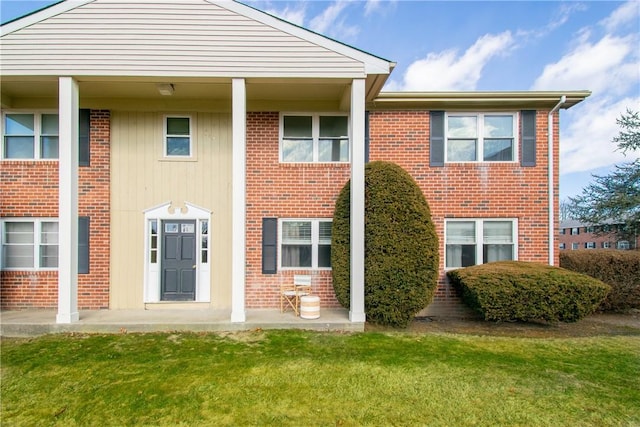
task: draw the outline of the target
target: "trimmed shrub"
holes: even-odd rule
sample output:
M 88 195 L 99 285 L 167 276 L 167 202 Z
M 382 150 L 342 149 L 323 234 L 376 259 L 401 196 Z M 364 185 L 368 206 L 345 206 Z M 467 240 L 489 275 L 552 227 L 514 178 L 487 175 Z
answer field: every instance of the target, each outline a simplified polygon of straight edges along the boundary
M 598 309 L 605 311 L 625 311 L 631 309 L 640 309 L 640 251 L 605 250 L 592 250 L 564 251 L 560 252 L 560 266 L 569 270 L 589 275 L 610 285 L 612 289 Z
M 605 298 L 610 289 L 608 285 L 589 276 L 560 268 L 531 262 L 503 261 L 454 270 L 447 273 L 453 284 L 459 289 L 466 304 L 483 315 L 485 320 L 502 321 L 521 321 L 542 320 L 552 322 L 573 322 L 593 313 Z
M 368 321 L 386 325 L 405 327 L 419 311 L 430 303 L 437 284 L 439 258 L 437 237 L 428 205 L 421 190 L 410 175 L 399 166 L 389 162 L 376 161 L 366 164 L 365 173 L 365 309 Z M 332 266 L 333 284 L 337 299 L 344 307 L 349 308 L 350 300 L 350 183 L 346 183 L 340 194 L 335 207 L 332 232 Z

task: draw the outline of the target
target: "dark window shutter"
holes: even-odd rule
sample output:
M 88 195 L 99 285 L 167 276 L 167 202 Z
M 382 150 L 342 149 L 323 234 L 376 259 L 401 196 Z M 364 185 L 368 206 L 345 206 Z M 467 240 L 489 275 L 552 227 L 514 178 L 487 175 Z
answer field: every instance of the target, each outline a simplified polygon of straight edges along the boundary
M 444 111 L 430 111 L 430 166 L 435 167 L 439 167 L 444 166 L 445 134 L 444 123 Z
M 79 166 L 90 166 L 90 109 L 80 109 L 79 114 Z
M 521 166 L 526 167 L 532 167 L 536 166 L 536 110 L 523 110 L 521 113 L 521 119 L 522 123 L 521 132 Z
M 89 274 L 89 224 L 90 220 L 89 217 L 79 217 L 78 220 L 78 273 L 83 274 Z
M 262 274 L 273 274 L 277 273 L 277 218 L 263 218 L 262 225 Z

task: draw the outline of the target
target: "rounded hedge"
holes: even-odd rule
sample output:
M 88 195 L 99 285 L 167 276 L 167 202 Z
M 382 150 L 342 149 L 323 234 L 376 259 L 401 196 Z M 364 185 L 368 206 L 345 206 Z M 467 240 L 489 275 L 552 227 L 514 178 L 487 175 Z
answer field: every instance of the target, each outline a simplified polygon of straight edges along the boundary
M 411 176 L 398 165 L 388 162 L 375 161 L 367 164 L 365 168 L 365 310 L 368 321 L 386 325 L 405 327 L 417 313 L 431 302 L 437 283 L 439 260 L 438 239 L 428 205 L 421 190 Z M 348 309 L 350 304 L 350 181 L 342 190 L 337 200 L 333 217 L 331 262 L 334 288 L 338 301 Z
M 593 313 L 609 293 L 610 286 L 589 276 L 557 267 L 532 262 L 512 261 L 501 261 L 449 271 L 447 274 L 454 286 L 461 291 L 463 301 L 473 309 L 482 314 L 485 320 L 502 321 L 521 321 L 542 320 L 552 322 L 573 322 Z

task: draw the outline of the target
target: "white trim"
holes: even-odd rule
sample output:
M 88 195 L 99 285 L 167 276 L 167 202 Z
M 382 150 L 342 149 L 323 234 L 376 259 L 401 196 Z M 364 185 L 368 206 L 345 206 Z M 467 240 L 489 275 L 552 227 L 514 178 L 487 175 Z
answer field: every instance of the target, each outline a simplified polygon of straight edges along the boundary
M 144 210 L 144 247 L 145 253 L 144 260 L 143 303 L 155 303 L 161 301 L 161 269 L 162 237 L 163 233 L 161 225 L 164 220 L 196 220 L 196 239 L 197 265 L 195 302 L 210 302 L 211 296 L 211 261 L 210 256 L 211 234 L 211 223 L 212 211 L 184 201 L 184 208 L 173 207 L 171 201 Z M 209 257 L 206 263 L 202 263 L 200 243 L 202 238 L 201 225 L 205 219 L 209 224 Z M 149 225 L 152 220 L 157 221 L 158 238 L 157 245 L 157 262 L 152 264 L 150 256 L 151 249 L 149 236 L 151 231 Z
M 41 267 L 40 263 L 39 248 L 44 245 L 41 243 L 42 223 L 59 223 L 58 218 L 52 217 L 2 217 L 0 220 L 0 271 L 30 271 L 34 272 L 45 271 L 57 271 L 59 267 Z M 17 267 L 13 268 L 5 266 L 5 260 L 4 247 L 15 245 L 13 244 L 7 244 L 5 240 L 6 234 L 6 223 L 17 223 L 15 222 L 29 223 L 33 224 L 33 242 L 21 246 L 31 246 L 33 249 L 33 258 L 34 262 L 32 267 Z M 58 228 L 58 243 L 60 240 L 60 234 Z
M 298 271 L 302 270 L 317 271 L 331 271 L 331 267 L 319 267 L 318 264 L 319 240 L 319 226 L 320 222 L 333 222 L 333 218 L 278 218 L 278 261 L 278 269 L 284 271 L 289 271 L 294 270 Z M 284 240 L 282 235 L 285 222 L 311 222 L 311 240 L 309 244 L 311 245 L 311 266 L 307 267 L 303 266 L 296 266 L 288 267 L 282 266 L 282 248 Z
M 59 119 L 59 115 L 58 110 L 52 109 L 7 109 L 2 111 L 2 114 L 0 122 L 0 136 L 3 138 L 0 142 L 0 160 L 13 161 L 58 161 L 59 157 L 51 158 L 42 158 L 41 148 L 42 126 L 42 115 L 58 115 L 58 121 Z M 9 158 L 5 157 L 6 147 L 5 121 L 8 114 L 13 114 L 34 115 L 34 132 L 33 136 L 34 142 L 34 156 L 25 158 Z M 58 139 L 59 137 L 59 130 L 58 132 Z
M 505 163 L 519 163 L 519 130 L 520 116 L 519 112 L 509 111 L 462 111 L 448 112 L 445 112 L 445 123 L 444 127 L 445 139 L 444 153 L 445 157 L 445 163 L 469 163 L 473 164 L 484 163 L 488 164 Z M 489 138 L 485 138 L 484 133 L 484 116 L 506 116 L 508 115 L 512 116 L 512 129 L 513 135 L 512 160 L 500 161 L 492 161 L 484 160 L 484 140 Z M 448 159 L 448 146 L 449 138 L 448 129 L 449 131 L 448 123 L 451 116 L 455 117 L 474 116 L 477 118 L 476 127 L 476 161 L 457 161 Z M 464 138 L 452 138 L 455 139 L 466 139 Z
M 351 92 L 351 110 L 352 138 L 350 142 L 351 156 L 351 177 L 350 248 L 350 308 L 349 317 L 352 322 L 365 322 L 366 318 L 364 303 L 365 257 L 365 132 L 365 80 L 357 79 L 352 81 Z
M 164 114 L 162 120 L 163 133 L 162 152 L 162 159 L 164 160 L 183 161 L 196 160 L 197 158 L 195 150 L 196 145 L 194 142 L 196 138 L 194 131 L 197 125 L 192 115 L 190 114 Z M 167 118 L 186 118 L 189 122 L 189 133 L 187 136 L 189 139 L 189 155 L 169 155 L 167 152 L 167 138 L 172 136 L 181 137 L 185 137 L 185 135 L 168 135 L 167 130 Z
M 279 116 L 279 162 L 286 164 L 349 164 L 350 158 L 344 161 L 319 161 L 320 122 L 320 117 L 347 117 L 347 126 L 349 149 L 349 158 L 350 154 L 352 128 L 349 114 L 340 112 L 333 113 L 331 112 L 314 113 L 308 112 L 281 112 Z M 283 156 L 284 128 L 284 117 L 291 116 L 311 117 L 312 121 L 312 160 L 308 162 L 298 161 L 284 161 Z
M 246 318 L 245 305 L 246 225 L 246 90 L 245 79 L 233 79 L 232 80 L 232 231 L 232 301 L 231 322 L 245 322 Z
M 6 35 L 37 23 L 44 20 L 92 2 L 96 0 L 68 0 L 49 7 L 44 10 L 34 13 L 4 25 L 0 26 L 0 37 L 4 37 Z
M 247 6 L 238 2 L 225 0 L 204 0 L 210 3 L 250 18 L 284 32 L 310 42 L 324 48 L 343 55 L 363 63 L 363 68 L 364 74 L 390 74 L 393 67 L 391 62 L 338 42 L 299 26 L 290 23 L 272 16 L 266 13 Z
M 447 267 L 447 260 L 446 256 L 447 252 L 447 223 L 454 222 L 471 222 L 475 223 L 475 241 L 474 241 L 476 261 L 476 265 L 483 264 L 483 224 L 486 222 L 512 222 L 512 235 L 513 255 L 513 260 L 518 260 L 518 238 L 519 234 L 518 229 L 518 218 L 497 218 L 493 217 L 489 218 L 448 218 L 444 220 L 444 267 L 445 271 L 453 270 L 461 267 Z
M 58 313 L 56 319 L 56 323 L 71 323 L 79 320 L 78 303 L 78 208 L 79 126 L 79 91 L 78 82 L 71 77 L 59 77 L 59 173 L 59 202 L 58 206 L 59 218 L 59 252 L 58 275 Z

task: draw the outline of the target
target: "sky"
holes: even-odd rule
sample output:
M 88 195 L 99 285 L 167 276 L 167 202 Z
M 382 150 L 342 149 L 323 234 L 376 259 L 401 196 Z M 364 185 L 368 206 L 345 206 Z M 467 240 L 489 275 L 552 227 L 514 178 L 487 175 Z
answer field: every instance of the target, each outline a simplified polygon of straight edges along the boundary
M 640 158 L 640 152 L 619 153 L 612 139 L 621 131 L 616 121 L 628 109 L 640 111 L 640 4 L 639 0 L 623 1 L 413 1 L 406 0 L 301 1 L 243 0 L 246 4 L 365 51 L 397 63 L 384 91 L 412 91 L 589 90 L 593 94 L 583 102 L 560 113 L 560 200 L 577 195 L 592 181 L 592 175 L 607 175 L 619 164 Z M 0 19 L 3 23 L 56 2 L 35 0 L 0 0 Z

